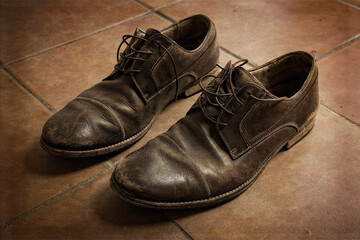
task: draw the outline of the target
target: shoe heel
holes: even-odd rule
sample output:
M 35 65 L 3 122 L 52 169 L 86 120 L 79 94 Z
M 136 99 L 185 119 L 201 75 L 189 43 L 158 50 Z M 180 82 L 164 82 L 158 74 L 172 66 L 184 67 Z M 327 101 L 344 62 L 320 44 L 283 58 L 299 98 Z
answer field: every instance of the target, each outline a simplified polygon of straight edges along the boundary
M 199 83 L 200 81 L 200 77 L 196 82 L 188 86 L 183 93 L 184 97 L 189 97 L 201 91 L 201 89 Z M 220 71 L 218 70 L 220 70 L 217 66 L 208 73 L 204 75 L 208 75 L 207 74 L 216 76 Z M 203 86 L 207 86 L 212 80 L 213 79 L 209 77 L 209 78 L 204 79 L 202 83 L 203 83 Z
M 312 118 L 312 119 L 308 121 L 302 129 L 294 136 L 290 139 L 284 147 L 284 149 L 288 150 L 289 149 L 293 146 L 308 134 L 312 129 L 315 123 L 315 118 Z

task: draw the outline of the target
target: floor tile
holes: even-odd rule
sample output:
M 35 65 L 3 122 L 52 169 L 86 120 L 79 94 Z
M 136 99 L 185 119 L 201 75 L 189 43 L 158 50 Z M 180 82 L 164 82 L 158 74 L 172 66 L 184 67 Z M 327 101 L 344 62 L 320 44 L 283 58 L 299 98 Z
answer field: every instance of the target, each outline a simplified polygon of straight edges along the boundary
M 20 88 L 1 71 L 0 74 L 0 94 L 1 98 L 0 111 L 0 154 L 1 158 L 0 165 L 0 225 L 21 214 L 88 178 L 96 173 L 108 168 L 108 164 L 90 160 L 78 161 L 61 159 L 50 155 L 41 149 L 39 142 L 42 127 L 45 122 L 51 115 L 42 105 Z
M 328 107 L 351 120 L 360 124 L 360 83 L 359 79 L 360 73 L 360 40 L 358 40 L 353 43 L 321 59 L 318 64 L 319 68 L 319 78 L 320 84 L 321 102 Z
M 166 218 L 153 210 L 149 210 L 133 207 L 123 202 L 110 188 L 109 183 L 110 173 L 82 187 L 72 194 L 67 196 L 48 206 L 44 207 L 37 212 L 19 221 L 12 226 L 0 231 L 0 238 L 5 239 L 101 239 L 147 239 L 151 240 L 172 239 L 178 239 L 187 240 L 180 231 Z
M 178 4 L 160 10 L 167 16 L 177 20 L 181 19 L 195 13 L 201 12 L 207 15 L 214 21 L 218 31 L 218 35 L 221 46 L 242 57 L 247 58 L 258 64 L 264 63 L 282 54 L 295 50 L 316 51 L 316 55 L 319 56 L 333 49 L 345 41 L 357 35 L 360 31 L 360 17 L 359 10 L 344 4 L 337 1 L 323 1 L 301 0 L 292 1 L 280 0 L 271 1 L 257 0 L 251 0 L 239 1 L 229 0 L 219 1 L 185 0 Z
M 124 34 L 133 34 L 136 27 L 140 27 L 143 29 L 150 27 L 161 29 L 170 24 L 156 15 L 151 15 L 125 24 L 118 27 L 88 38 L 57 49 L 13 65 L 7 68 L 27 86 L 41 98 L 45 100 L 52 108 L 58 111 L 68 102 L 77 96 L 81 92 L 94 84 L 99 82 L 113 71 L 113 67 L 116 62 L 116 50 L 121 41 Z
M 105 0 L 94 0 L 73 1 L 69 0 L 51 1 L 31 0 L 27 1 L 15 0 L 2 0 L 0 3 L 0 27 L 1 31 L 0 40 L 0 44 L 2 48 L 0 52 L 0 61 L 4 63 L 8 63 L 71 40 L 96 31 L 108 26 L 115 24 L 148 11 L 140 5 L 130 0 L 117 1 Z
M 142 1 L 138 1 L 144 3 L 149 6 L 155 9 L 162 7 L 165 7 L 166 5 L 174 3 L 179 2 L 179 0 L 140 0 Z
M 218 207 L 206 210 L 169 211 L 179 225 L 195 239 L 335 239 L 357 239 L 360 235 L 360 184 L 360 168 L 359 164 L 360 148 L 360 128 L 341 118 L 321 107 L 317 116 L 315 126 L 311 133 L 289 150 L 281 152 L 270 162 L 256 182 L 246 191 L 236 199 Z

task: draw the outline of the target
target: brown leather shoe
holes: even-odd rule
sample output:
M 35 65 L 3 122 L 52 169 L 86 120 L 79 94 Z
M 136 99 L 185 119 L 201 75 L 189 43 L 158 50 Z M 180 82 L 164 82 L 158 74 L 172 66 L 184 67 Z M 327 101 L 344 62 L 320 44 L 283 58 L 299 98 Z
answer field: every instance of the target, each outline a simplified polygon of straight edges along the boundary
M 55 154 L 71 157 L 80 157 L 97 156 L 110 153 L 124 148 L 138 141 L 149 129 L 157 115 L 167 104 L 177 98 L 180 94 L 188 96 L 200 90 L 198 86 L 198 79 L 215 68 L 219 55 L 219 48 L 216 38 L 216 32 L 214 24 L 205 15 L 195 15 L 170 26 L 160 32 L 151 28 L 144 32 L 137 28 L 134 35 L 125 35 L 118 49 L 118 61 L 112 74 L 99 83 L 83 92 L 47 121 L 43 129 L 41 143 L 44 149 Z M 126 50 L 119 54 L 122 43 L 127 45 Z M 130 43 L 126 39 L 131 39 Z
M 314 58 L 310 54 L 303 52 L 293 52 L 280 57 L 249 72 L 240 66 L 228 64 L 203 92 L 196 103 L 184 117 L 163 134 L 150 141 L 140 149 L 127 156 L 118 163 L 111 180 L 112 188 L 126 201 L 136 205 L 155 208 L 186 208 L 212 206 L 233 199 L 244 191 L 254 182 L 271 158 L 284 147 L 288 149 L 303 137 L 312 129 L 319 102 L 317 77 L 318 73 Z

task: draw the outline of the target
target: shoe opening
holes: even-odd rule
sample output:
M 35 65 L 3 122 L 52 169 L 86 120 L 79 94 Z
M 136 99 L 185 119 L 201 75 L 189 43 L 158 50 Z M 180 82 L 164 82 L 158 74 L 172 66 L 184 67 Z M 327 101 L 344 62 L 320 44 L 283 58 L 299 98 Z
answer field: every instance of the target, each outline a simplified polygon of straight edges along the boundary
M 266 87 L 269 92 L 278 97 L 287 97 L 289 98 L 296 94 L 301 88 L 305 82 L 309 75 L 313 64 L 313 58 L 311 55 L 304 52 L 297 52 L 285 56 L 282 58 L 276 60 L 259 69 L 252 71 L 252 74 Z
M 185 49 L 189 50 L 193 50 L 199 47 L 204 40 L 209 30 L 211 25 L 210 20 L 206 17 L 202 15 L 196 15 L 186 19 L 163 30 L 162 29 L 162 33 L 173 40 Z

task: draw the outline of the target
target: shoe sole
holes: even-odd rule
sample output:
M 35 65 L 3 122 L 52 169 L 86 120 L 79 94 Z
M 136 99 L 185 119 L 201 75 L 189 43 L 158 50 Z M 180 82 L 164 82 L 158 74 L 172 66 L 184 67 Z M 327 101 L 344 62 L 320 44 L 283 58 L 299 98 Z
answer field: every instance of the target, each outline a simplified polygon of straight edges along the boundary
M 48 145 L 42 137 L 40 142 L 43 149 L 53 154 L 58 156 L 62 156 L 72 158 L 96 157 L 97 157 L 109 154 L 118 151 L 131 145 L 137 142 L 138 141 L 148 132 L 156 118 L 156 116 L 154 116 L 150 123 L 140 131 L 134 135 L 118 143 L 108 146 L 105 147 L 88 150 L 65 150 L 52 147 L 49 144 Z
M 276 149 L 264 163 L 261 167 L 251 178 L 241 185 L 225 193 L 205 199 L 196 200 L 192 201 L 176 202 L 161 202 L 148 200 L 144 199 L 132 194 L 122 187 L 117 181 L 115 177 L 115 173 L 114 171 L 110 180 L 110 184 L 112 188 L 124 201 L 129 203 L 140 207 L 162 209 L 175 209 L 198 208 L 216 206 L 231 200 L 235 198 L 241 194 L 251 186 L 259 176 L 264 169 L 267 164 L 281 149 L 289 149 L 293 146 L 308 134 L 312 129 L 314 125 L 315 119 L 312 119 L 305 124 L 303 128 L 293 135 Z

